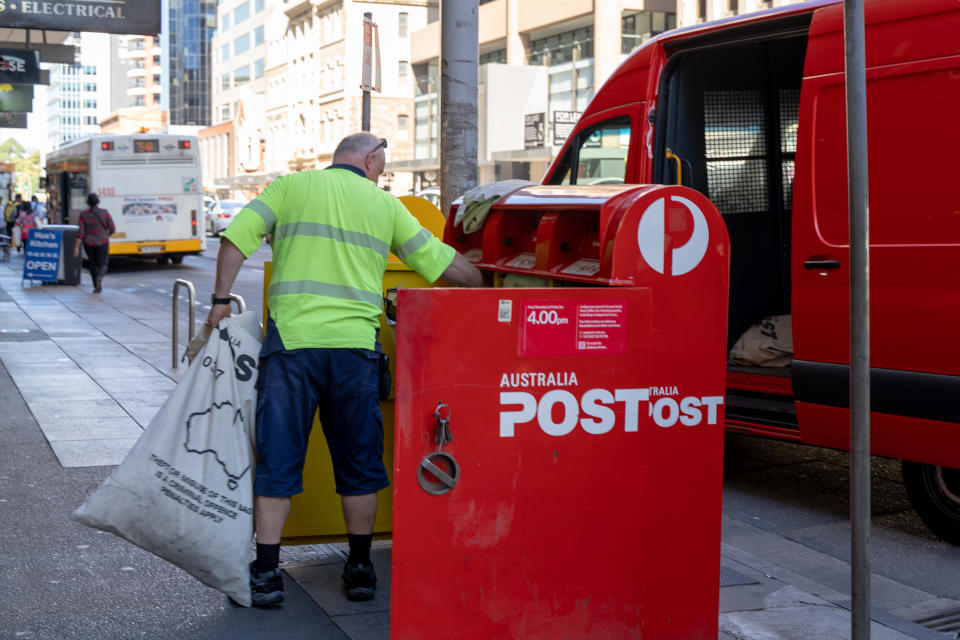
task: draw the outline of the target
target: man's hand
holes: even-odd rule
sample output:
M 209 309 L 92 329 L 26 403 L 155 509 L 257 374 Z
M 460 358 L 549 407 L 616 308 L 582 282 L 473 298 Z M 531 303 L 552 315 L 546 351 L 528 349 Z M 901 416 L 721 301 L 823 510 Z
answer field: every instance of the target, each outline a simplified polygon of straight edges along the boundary
M 452 283 L 465 287 L 480 287 L 489 286 L 486 282 L 483 273 L 478 269 L 466 258 L 458 252 L 456 252 L 453 260 L 446 270 L 442 273 L 442 277 Z
M 222 304 L 220 305 L 212 305 L 206 322 L 212 329 L 216 327 L 223 318 L 231 316 L 231 305 Z

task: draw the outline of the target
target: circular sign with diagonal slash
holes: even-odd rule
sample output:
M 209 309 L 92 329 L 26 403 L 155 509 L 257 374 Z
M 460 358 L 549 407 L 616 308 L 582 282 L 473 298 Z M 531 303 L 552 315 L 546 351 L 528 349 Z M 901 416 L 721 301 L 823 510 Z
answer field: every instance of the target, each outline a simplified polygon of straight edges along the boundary
M 440 451 L 427 455 L 420 463 L 417 474 L 418 483 L 425 492 L 432 495 L 442 495 L 452 490 L 459 480 L 459 465 L 453 456 L 448 453 Z

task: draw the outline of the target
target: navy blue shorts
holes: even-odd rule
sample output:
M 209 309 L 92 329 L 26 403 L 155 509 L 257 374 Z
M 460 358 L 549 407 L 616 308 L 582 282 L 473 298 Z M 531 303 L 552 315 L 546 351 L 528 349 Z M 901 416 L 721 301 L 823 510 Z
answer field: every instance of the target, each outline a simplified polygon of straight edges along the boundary
M 254 488 L 254 495 L 269 497 L 288 497 L 302 492 L 302 476 L 310 431 L 317 411 L 330 450 L 337 494 L 350 496 L 374 493 L 388 486 L 389 482 L 383 462 L 384 447 L 382 417 L 378 397 L 379 355 L 374 351 L 363 349 L 301 349 L 274 353 L 261 359 L 258 386 L 256 438 L 257 460 Z

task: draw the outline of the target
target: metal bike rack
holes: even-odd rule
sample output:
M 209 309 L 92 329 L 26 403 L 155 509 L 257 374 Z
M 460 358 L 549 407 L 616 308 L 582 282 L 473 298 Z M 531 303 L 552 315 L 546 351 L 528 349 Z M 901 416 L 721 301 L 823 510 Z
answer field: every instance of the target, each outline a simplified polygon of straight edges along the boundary
M 174 283 L 172 297 L 172 368 L 178 368 L 178 360 L 177 356 L 179 337 L 178 319 L 179 315 L 179 303 L 178 288 L 182 286 L 187 290 L 189 324 L 188 329 L 188 343 L 193 340 L 195 332 L 196 302 L 196 295 L 194 286 L 191 282 L 178 278 Z M 244 298 L 238 294 L 230 293 L 229 297 L 236 305 L 237 313 L 243 313 L 247 310 Z
M 182 286 L 186 289 L 187 293 L 189 322 L 188 329 L 188 342 L 193 339 L 195 331 L 196 299 L 196 295 L 194 286 L 191 282 L 181 279 L 177 279 L 174 283 L 172 297 L 172 368 L 178 368 L 178 362 L 177 354 L 178 348 L 178 331 L 179 303 L 178 288 Z

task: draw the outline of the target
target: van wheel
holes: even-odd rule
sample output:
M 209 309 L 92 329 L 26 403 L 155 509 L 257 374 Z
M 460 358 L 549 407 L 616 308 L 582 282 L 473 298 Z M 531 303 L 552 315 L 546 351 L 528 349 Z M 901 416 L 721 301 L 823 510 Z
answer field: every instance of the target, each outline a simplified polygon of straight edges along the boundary
M 954 545 L 960 546 L 960 469 L 913 462 L 903 460 L 902 465 L 902 473 L 906 489 L 912 505 L 924 523 L 931 531 L 944 540 Z
M 181 264 L 183 260 L 183 256 L 181 255 L 172 255 L 174 256 L 170 256 L 170 259 L 173 264 Z

